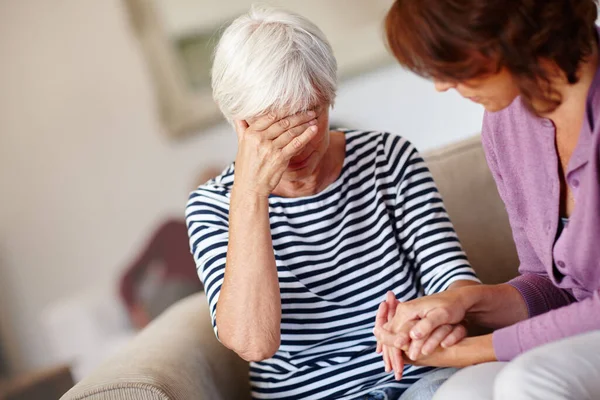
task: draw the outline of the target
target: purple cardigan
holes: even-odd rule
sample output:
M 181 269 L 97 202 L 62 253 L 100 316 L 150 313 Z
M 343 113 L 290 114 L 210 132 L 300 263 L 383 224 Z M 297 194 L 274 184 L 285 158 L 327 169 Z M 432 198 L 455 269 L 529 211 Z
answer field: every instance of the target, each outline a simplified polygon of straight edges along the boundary
M 510 282 L 524 297 L 529 313 L 529 319 L 496 331 L 493 335 L 493 345 L 498 360 L 507 361 L 534 347 L 563 338 L 600 329 L 600 68 L 596 74 L 588 94 L 586 115 L 577 146 L 567 168 L 567 182 L 574 194 L 576 205 L 567 225 L 555 244 L 559 220 L 559 201 L 560 185 L 558 171 L 559 162 L 555 146 L 555 129 L 552 121 L 535 116 L 527 110 L 521 98 L 517 98 L 510 107 L 499 112 L 485 114 L 483 125 L 482 139 L 488 163 L 507 209 L 520 261 L 520 276 Z

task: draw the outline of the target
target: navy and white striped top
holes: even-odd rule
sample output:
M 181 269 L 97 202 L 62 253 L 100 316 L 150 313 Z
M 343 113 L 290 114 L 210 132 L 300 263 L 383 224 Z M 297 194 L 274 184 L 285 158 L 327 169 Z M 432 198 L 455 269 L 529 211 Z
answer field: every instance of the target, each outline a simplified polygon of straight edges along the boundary
M 398 136 L 380 132 L 344 131 L 346 138 L 346 156 L 340 177 L 320 194 L 299 198 L 285 198 L 274 196 L 269 197 L 269 216 L 282 300 L 281 347 L 272 359 L 251 364 L 250 375 L 253 397 L 257 399 L 355 399 L 377 388 L 387 387 L 406 388 L 432 368 L 407 366 L 401 382 L 395 382 L 392 373 L 385 374 L 381 356 L 375 353 L 376 342 L 372 333 L 377 307 L 390 289 L 401 302 L 442 291 L 457 280 L 477 280 L 462 250 L 429 171 L 421 157 L 408 141 Z M 191 193 L 186 212 L 191 248 L 201 280 L 204 284 L 215 329 L 216 308 L 224 275 L 228 236 L 228 209 L 234 174 L 233 164 L 218 177 Z

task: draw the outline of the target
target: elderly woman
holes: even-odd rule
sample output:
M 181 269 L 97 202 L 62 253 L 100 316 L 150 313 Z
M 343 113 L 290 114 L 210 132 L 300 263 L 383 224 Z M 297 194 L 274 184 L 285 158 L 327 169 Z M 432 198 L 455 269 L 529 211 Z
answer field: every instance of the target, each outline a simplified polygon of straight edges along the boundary
M 192 252 L 205 288 L 217 338 L 226 346 L 251 363 L 250 376 L 253 397 L 263 399 L 397 399 L 407 387 L 424 376 L 418 398 L 424 398 L 453 371 L 407 366 L 400 381 L 382 367 L 380 356 L 374 353 L 373 320 L 381 298 L 390 290 L 401 302 L 476 282 L 430 174 L 421 157 L 407 140 L 386 133 L 349 130 L 329 131 L 328 116 L 336 94 L 336 62 L 329 44 L 320 29 L 300 16 L 280 10 L 255 8 L 233 22 L 225 31 L 216 49 L 212 73 L 213 96 L 226 118 L 235 125 L 239 146 L 235 162 L 220 175 L 191 194 L 186 213 Z M 452 344 L 464 336 L 464 327 L 444 326 L 436 343 Z
M 597 4 L 595 0 L 459 0 L 442 2 L 435 0 L 396 0 L 388 15 L 387 30 L 390 46 L 401 63 L 421 75 L 432 78 L 439 91 L 455 89 L 463 96 L 486 107 L 482 137 L 487 160 L 507 209 L 520 261 L 520 276 L 505 284 L 471 286 L 398 305 L 393 319 L 379 327 L 376 334 L 387 345 L 408 349 L 408 355 L 421 365 L 444 366 L 464 366 L 480 364 L 457 373 L 440 390 L 438 399 L 549 399 L 599 399 L 600 395 L 600 99 L 599 34 L 596 26 Z M 467 339 L 448 349 L 441 349 L 423 357 L 421 345 L 436 326 L 460 321 L 466 316 L 472 321 L 496 329 L 493 334 Z

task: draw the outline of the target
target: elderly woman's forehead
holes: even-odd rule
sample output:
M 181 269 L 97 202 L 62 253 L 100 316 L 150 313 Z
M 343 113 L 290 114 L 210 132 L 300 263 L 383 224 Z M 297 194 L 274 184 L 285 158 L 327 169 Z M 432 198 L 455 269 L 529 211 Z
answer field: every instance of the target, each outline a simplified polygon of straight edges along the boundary
M 247 122 L 251 124 L 260 118 L 270 113 L 276 114 L 277 119 L 282 119 L 289 116 L 299 113 L 307 111 L 314 110 L 317 114 L 317 116 L 324 110 L 328 107 L 324 104 L 317 104 L 308 108 L 297 110 L 291 109 L 270 110 L 259 115 L 248 118 Z

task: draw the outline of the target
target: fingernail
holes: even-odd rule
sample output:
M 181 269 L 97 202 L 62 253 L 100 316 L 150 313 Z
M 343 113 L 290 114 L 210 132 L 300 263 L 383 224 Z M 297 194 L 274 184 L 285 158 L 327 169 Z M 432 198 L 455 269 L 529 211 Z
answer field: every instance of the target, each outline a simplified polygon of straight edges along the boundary
M 311 126 L 311 131 L 316 132 L 317 131 L 317 127 L 315 126 Z
M 411 337 L 414 339 L 420 339 L 422 335 L 420 332 L 415 331 L 411 331 Z
M 429 350 L 424 348 L 421 352 L 423 356 L 424 354 L 426 357 L 429 353 Z
M 313 121 L 312 119 L 309 123 L 309 125 L 316 125 L 317 123 L 317 121 L 313 119 Z
M 414 361 L 415 359 L 416 361 L 417 356 L 416 351 L 411 351 L 409 354 L 409 358 Z
M 385 368 L 385 372 L 388 373 L 392 370 L 386 365 Z
M 405 345 L 405 341 L 402 339 L 397 339 L 394 343 L 394 347 L 397 348 L 401 348 Z
M 401 379 L 401 377 L 399 373 L 397 373 L 399 372 L 395 373 L 395 379 L 396 381 L 400 381 Z
M 373 330 L 373 334 L 376 335 L 378 335 L 379 331 L 378 328 L 374 328 Z
M 306 114 L 310 117 L 314 117 L 316 115 L 315 111 L 311 111 L 313 110 L 310 111 Z

